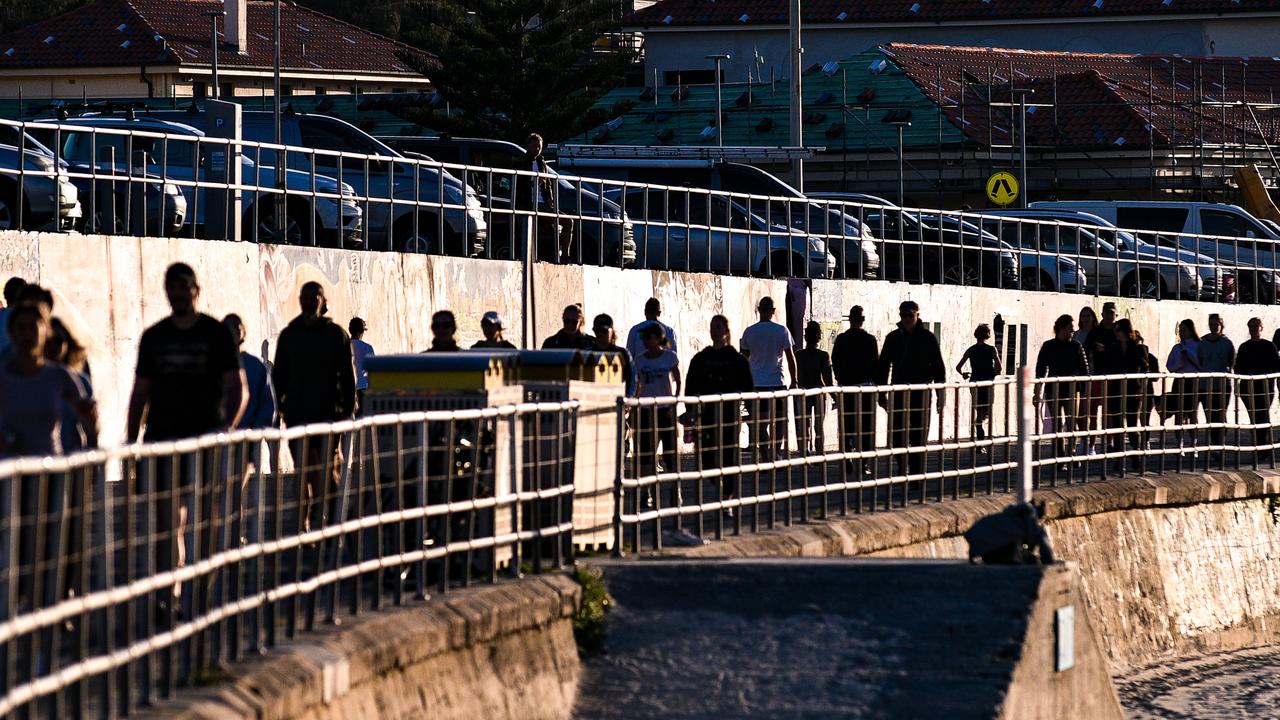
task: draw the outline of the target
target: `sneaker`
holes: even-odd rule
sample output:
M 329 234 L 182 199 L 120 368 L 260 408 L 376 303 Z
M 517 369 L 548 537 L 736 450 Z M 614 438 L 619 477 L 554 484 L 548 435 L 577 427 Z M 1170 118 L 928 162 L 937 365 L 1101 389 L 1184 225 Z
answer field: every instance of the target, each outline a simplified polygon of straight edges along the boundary
M 1087 452 L 1087 456 L 1092 457 L 1097 455 L 1097 451 L 1096 447 L 1089 447 Z

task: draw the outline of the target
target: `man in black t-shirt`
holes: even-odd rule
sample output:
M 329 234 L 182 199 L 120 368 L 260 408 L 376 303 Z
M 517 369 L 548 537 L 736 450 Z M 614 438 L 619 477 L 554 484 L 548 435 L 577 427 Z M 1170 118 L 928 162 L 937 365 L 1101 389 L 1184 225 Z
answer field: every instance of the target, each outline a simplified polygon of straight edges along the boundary
M 147 329 L 141 336 L 135 381 L 128 412 L 127 440 L 173 440 L 233 429 L 247 406 L 247 380 L 240 361 L 236 340 L 221 322 L 195 310 L 200 289 L 191 266 L 175 262 L 165 273 L 165 291 L 173 314 Z M 195 519 L 206 528 L 212 519 L 211 508 L 221 505 L 219 495 L 229 483 L 217 482 L 229 468 L 215 461 L 213 452 L 202 451 L 183 455 L 175 468 L 170 462 L 140 463 L 137 492 L 140 503 L 153 503 L 156 528 L 149 528 L 145 508 L 139 508 L 140 535 L 156 532 L 155 557 L 140 552 L 138 560 L 140 572 L 162 572 L 187 564 L 186 548 L 187 519 L 198 491 L 202 496 L 203 517 Z M 172 613 L 171 600 L 179 593 L 162 590 L 157 593 L 157 609 Z M 211 553 L 223 549 L 215 545 L 205 548 Z M 197 477 L 203 481 L 199 487 L 192 487 Z M 171 518 L 176 518 L 176 527 L 170 527 Z
M 863 329 L 865 317 L 862 306 L 856 305 L 851 308 L 849 315 L 850 329 L 837 336 L 833 345 L 831 361 L 836 383 L 842 386 L 872 386 L 876 383 L 879 361 L 879 355 L 876 338 Z M 844 393 L 839 396 L 840 412 L 840 429 L 843 451 L 872 451 L 875 445 L 876 397 L 872 392 Z M 873 474 L 873 462 L 867 457 L 856 463 L 864 475 Z M 851 471 L 856 464 L 850 459 L 845 464 Z
M 542 349 L 565 349 L 590 350 L 594 348 L 595 342 L 592 336 L 587 335 L 582 332 L 584 318 L 582 306 L 578 304 L 566 306 L 562 315 L 562 329 L 545 340 L 542 345 Z
M 722 315 L 716 315 L 710 321 L 710 333 L 713 344 L 700 350 L 691 360 L 686 378 L 685 392 L 691 396 L 752 392 L 755 388 L 749 361 L 729 343 L 731 335 L 728 320 Z M 741 422 L 740 401 L 723 401 L 700 404 L 693 407 L 697 414 L 698 430 L 696 438 L 699 449 L 702 469 L 731 467 L 740 461 L 739 441 Z M 725 476 L 722 493 L 726 499 L 736 496 L 736 475 Z

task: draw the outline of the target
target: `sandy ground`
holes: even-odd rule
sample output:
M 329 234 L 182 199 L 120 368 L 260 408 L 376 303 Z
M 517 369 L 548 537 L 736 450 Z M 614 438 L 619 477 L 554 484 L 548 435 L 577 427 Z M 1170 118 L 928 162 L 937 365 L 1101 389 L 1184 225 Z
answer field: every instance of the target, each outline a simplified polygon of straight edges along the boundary
M 1156 718 L 1184 720 L 1235 718 L 1249 718 L 1259 720 L 1280 720 L 1280 645 L 1266 647 L 1171 663 L 1139 673 L 1129 680 L 1117 683 L 1122 703 L 1131 718 L 1140 719 Z

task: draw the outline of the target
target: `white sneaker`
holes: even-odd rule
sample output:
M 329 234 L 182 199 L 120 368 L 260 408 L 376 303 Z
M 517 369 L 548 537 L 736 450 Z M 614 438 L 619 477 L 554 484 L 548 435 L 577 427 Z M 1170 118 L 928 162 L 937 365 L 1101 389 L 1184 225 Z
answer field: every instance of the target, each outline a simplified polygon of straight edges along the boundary
M 1087 455 L 1091 457 L 1097 455 L 1097 451 L 1095 447 L 1089 447 L 1088 450 Z

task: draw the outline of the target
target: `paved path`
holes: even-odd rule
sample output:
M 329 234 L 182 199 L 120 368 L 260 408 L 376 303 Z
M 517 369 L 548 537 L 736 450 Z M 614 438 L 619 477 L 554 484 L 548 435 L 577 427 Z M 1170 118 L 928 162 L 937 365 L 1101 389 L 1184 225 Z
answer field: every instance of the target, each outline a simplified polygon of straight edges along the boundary
M 1227 718 L 1252 718 L 1258 720 L 1274 720 L 1280 718 L 1280 646 L 1271 646 L 1171 663 L 1145 672 L 1125 682 L 1117 682 L 1121 700 L 1130 717 L 1135 719 L 1216 720 Z

